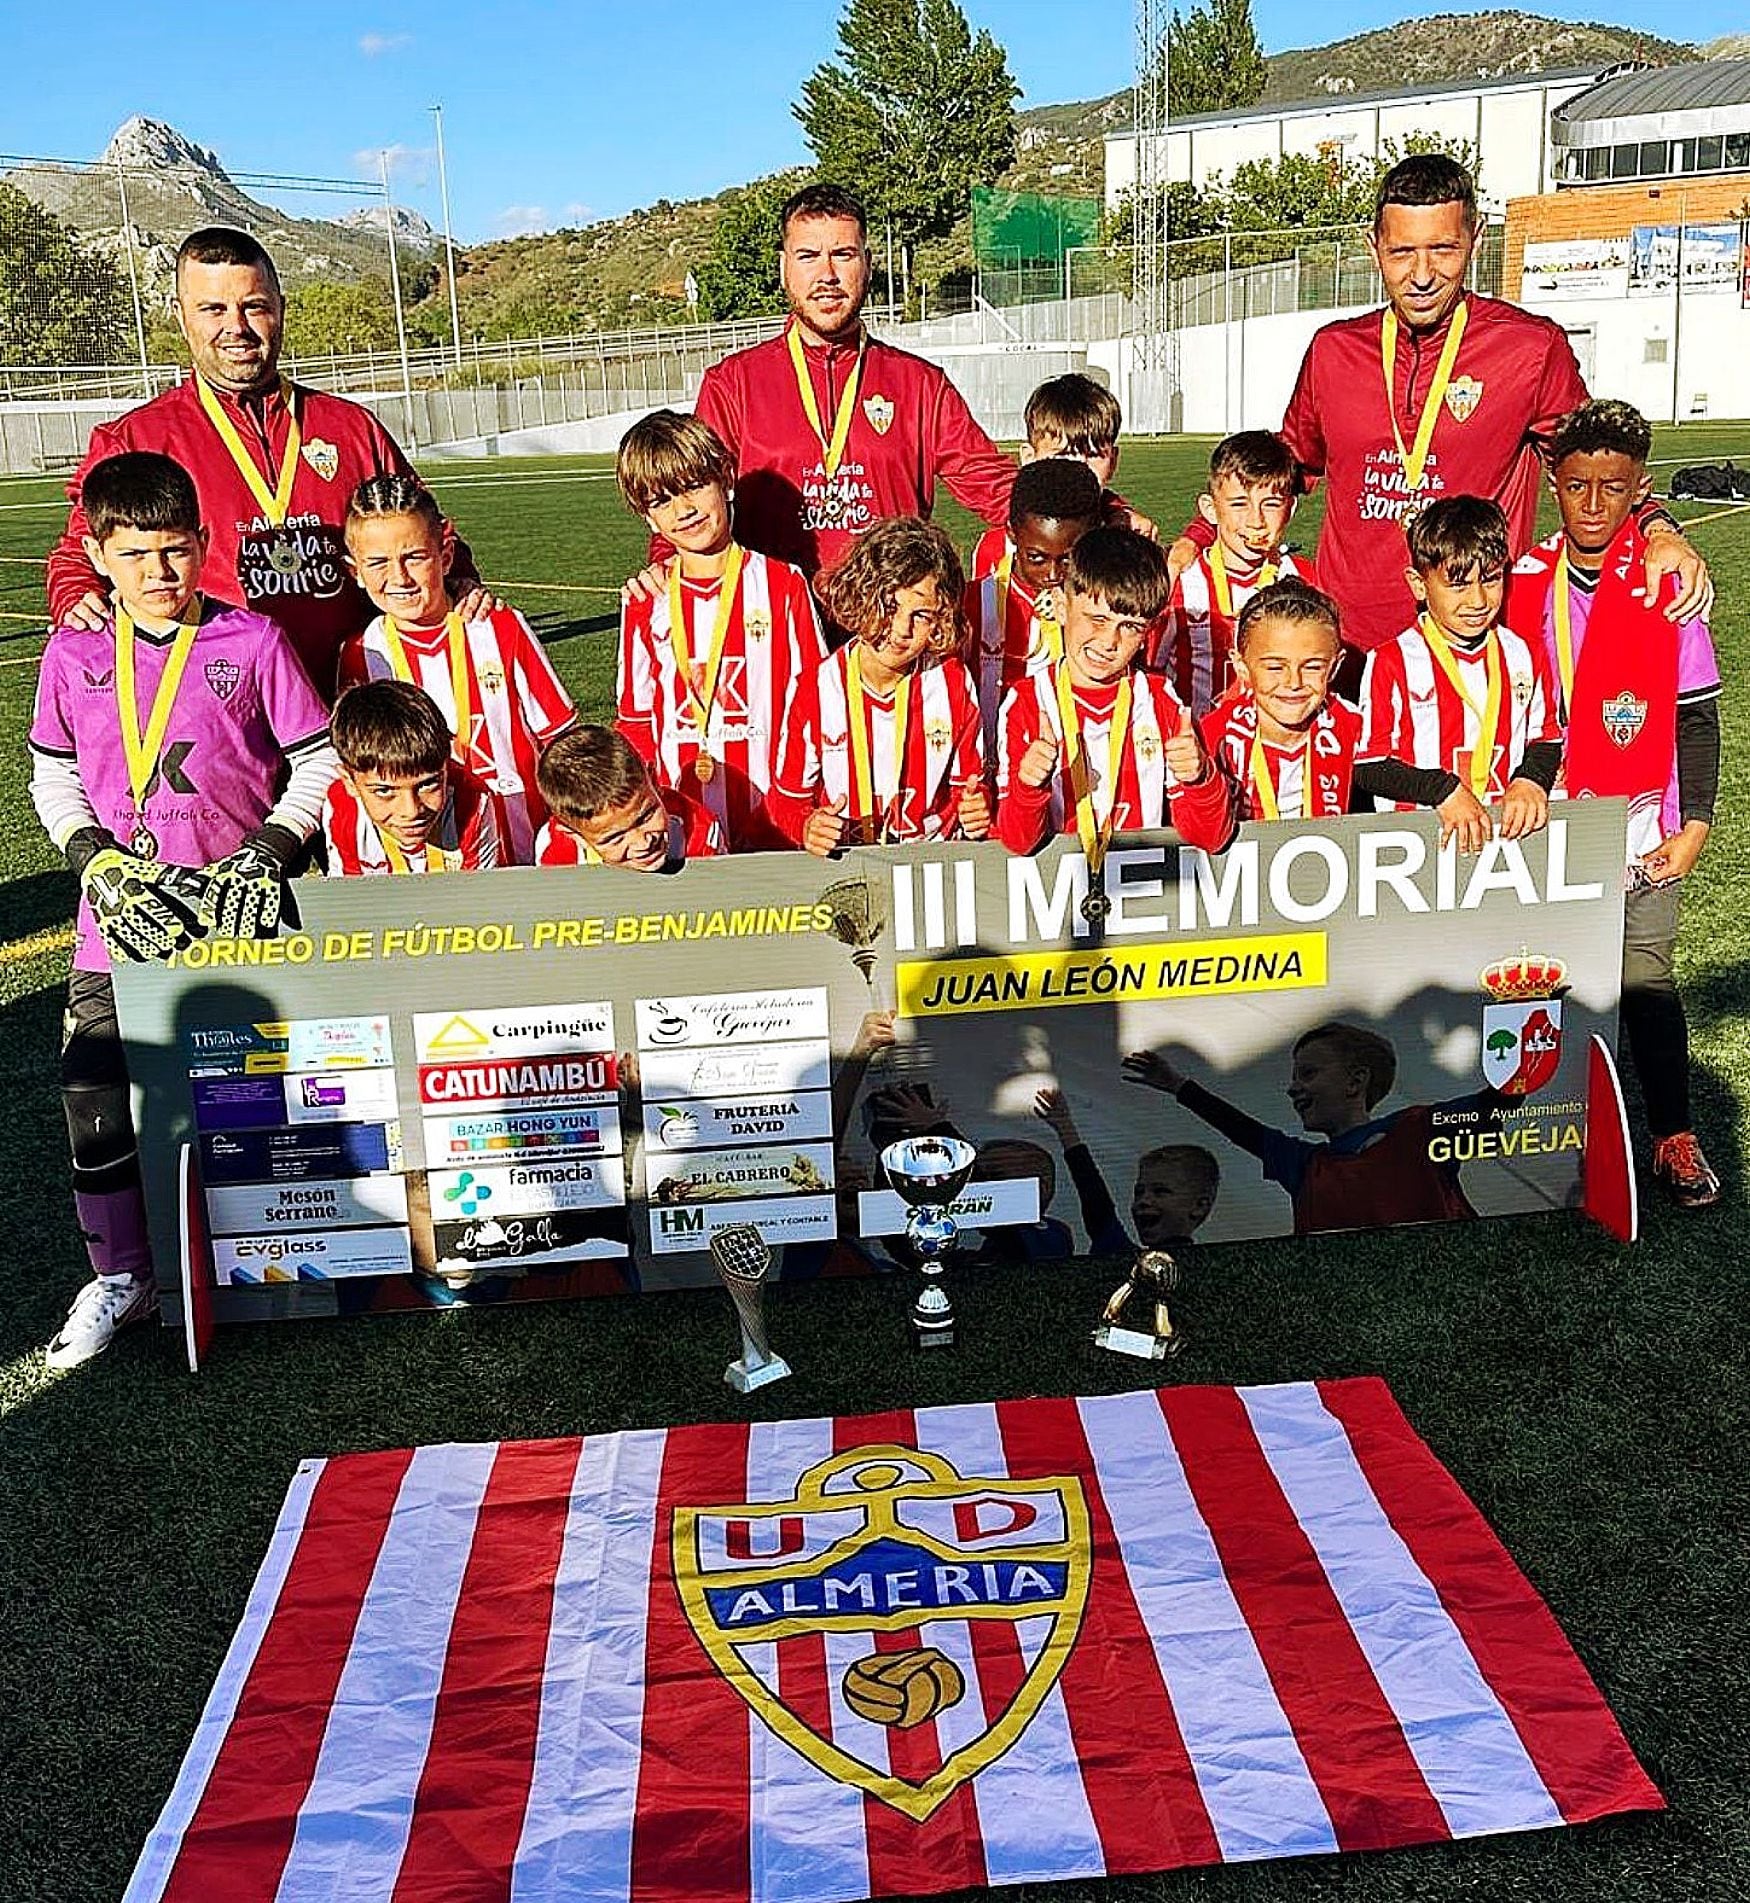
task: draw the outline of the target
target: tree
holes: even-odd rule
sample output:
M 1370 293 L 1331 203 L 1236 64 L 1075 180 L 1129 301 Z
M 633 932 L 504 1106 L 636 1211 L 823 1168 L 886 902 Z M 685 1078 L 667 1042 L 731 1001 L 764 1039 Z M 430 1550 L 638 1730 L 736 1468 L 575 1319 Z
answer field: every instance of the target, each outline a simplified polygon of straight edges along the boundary
M 779 210 L 798 182 L 798 174 L 783 174 L 753 183 L 739 192 L 729 195 L 714 230 L 710 255 L 696 268 L 700 316 L 715 321 L 772 314 L 784 310 L 784 297 L 778 280 Z
M 1480 192 L 1481 182 L 1481 154 L 1475 143 L 1470 139 L 1442 134 L 1410 133 L 1402 139 L 1388 138 L 1382 144 L 1375 182 L 1400 161 L 1408 156 L 1438 153 L 1452 157 L 1466 169 Z
M 1014 102 L 1020 89 L 1010 73 L 1003 50 L 985 29 L 974 34 L 955 0 L 849 0 L 837 31 L 842 63 L 823 63 L 803 84 L 801 100 L 792 108 L 825 175 L 862 195 L 877 226 L 888 220 L 908 264 L 918 243 L 946 237 L 964 211 L 972 187 L 994 183 L 1015 156 Z
M 295 287 L 288 296 L 284 332 L 284 351 L 290 358 L 391 350 L 397 347 L 397 331 L 389 287 L 381 279 L 369 278 L 355 282 L 316 280 Z
M 0 181 L 0 362 L 18 365 L 119 363 L 131 356 L 135 342 L 130 292 L 121 273 L 108 257 L 79 245 L 72 230 L 16 187 Z
M 1170 111 L 1174 116 L 1253 106 L 1263 97 L 1267 78 L 1265 59 L 1252 17 L 1250 0 L 1207 0 L 1184 15 L 1174 12 L 1169 32 L 1168 99 Z

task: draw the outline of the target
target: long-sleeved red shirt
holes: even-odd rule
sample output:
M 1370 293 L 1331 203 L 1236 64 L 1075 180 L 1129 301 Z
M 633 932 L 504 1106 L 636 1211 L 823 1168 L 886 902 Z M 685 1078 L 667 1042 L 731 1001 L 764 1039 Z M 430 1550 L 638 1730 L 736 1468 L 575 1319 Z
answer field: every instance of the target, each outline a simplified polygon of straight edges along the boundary
M 1394 639 L 1416 613 L 1404 574 L 1408 560 L 1403 522 L 1413 507 L 1385 403 L 1381 309 L 1322 326 L 1309 345 L 1280 430 L 1308 477 L 1325 477 L 1326 509 L 1316 555 L 1318 581 L 1340 604 L 1345 641 L 1367 651 Z M 1513 553 L 1520 554 L 1533 544 L 1541 463 L 1539 440 L 1588 394 L 1570 343 L 1558 323 L 1501 300 L 1471 293 L 1467 324 L 1446 396 L 1436 420 L 1421 491 L 1423 503 L 1454 493 L 1494 498 L 1507 515 Z M 1404 444 L 1412 444 L 1451 318 L 1426 334 L 1401 325 L 1394 366 L 1393 401 Z M 1213 532 L 1193 524 L 1192 537 L 1207 546 Z
M 1016 466 L 988 437 L 947 375 L 934 364 L 870 337 L 857 402 L 836 479 L 828 480 L 820 441 L 804 410 L 786 334 L 727 357 L 705 373 L 695 408 L 736 456 L 735 524 L 739 542 L 798 566 L 811 580 L 842 557 L 856 538 L 883 517 L 930 514 L 938 480 L 970 511 L 994 526 L 1005 524 Z M 830 441 L 837 408 L 858 360 L 856 343 L 804 346 L 819 417 Z
M 50 612 L 57 622 L 91 589 L 108 590 L 80 545 L 90 528 L 81 501 L 84 480 L 95 464 L 122 451 L 155 451 L 172 457 L 193 476 L 211 543 L 202 584 L 211 591 L 270 617 L 287 632 L 318 691 L 333 696 L 338 649 L 346 638 L 363 630 L 375 613 L 345 567 L 342 529 L 349 499 L 360 482 L 377 474 L 415 474 L 403 452 L 373 414 L 358 403 L 298 386 L 302 447 L 285 524 L 299 552 L 297 572 L 283 572 L 271 559 L 283 539 L 268 521 L 204 409 L 192 377 L 165 393 L 93 432 L 85 459 L 67 487 L 73 505 L 66 530 L 49 556 L 46 585 Z M 272 488 L 290 428 L 286 403 L 277 388 L 249 402 L 218 395 L 268 486 Z M 472 559 L 460 545 L 451 575 L 472 576 Z

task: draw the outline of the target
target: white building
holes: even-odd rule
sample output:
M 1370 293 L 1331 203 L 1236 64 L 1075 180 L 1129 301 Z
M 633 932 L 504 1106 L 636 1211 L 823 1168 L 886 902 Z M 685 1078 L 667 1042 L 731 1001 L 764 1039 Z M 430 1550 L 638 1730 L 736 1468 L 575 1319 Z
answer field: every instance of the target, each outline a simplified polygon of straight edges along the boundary
M 1550 138 L 1553 110 L 1597 82 L 1603 69 L 1590 67 L 1481 81 L 1438 83 L 1367 94 L 1335 94 L 1316 100 L 1186 116 L 1175 120 L 1164 135 L 1168 178 L 1202 187 L 1213 177 L 1225 180 L 1239 164 L 1289 155 L 1340 156 L 1346 163 L 1384 158 L 1388 143 L 1419 134 L 1469 140 L 1480 155 L 1480 187 L 1486 206 L 1498 213 L 1508 199 L 1554 190 L 1561 151 Z M 1106 204 L 1113 207 L 1130 190 L 1136 175 L 1134 131 L 1109 133 L 1105 140 Z

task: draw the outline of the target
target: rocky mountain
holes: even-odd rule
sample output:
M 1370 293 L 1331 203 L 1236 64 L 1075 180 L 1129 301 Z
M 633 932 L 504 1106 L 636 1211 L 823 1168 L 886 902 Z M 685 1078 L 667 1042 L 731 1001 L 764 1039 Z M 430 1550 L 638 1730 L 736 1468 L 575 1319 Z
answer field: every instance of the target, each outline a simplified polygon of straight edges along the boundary
M 86 246 L 125 263 L 127 227 L 149 288 L 168 281 L 177 245 L 192 230 L 206 224 L 227 224 L 253 231 L 272 252 L 283 278 L 292 284 L 319 279 L 350 281 L 387 275 L 383 206 L 366 206 L 338 219 L 296 216 L 262 201 L 233 181 L 216 154 L 163 122 L 134 116 L 117 129 L 100 159 L 88 166 L 17 166 L 3 178 L 75 229 Z M 396 240 L 410 251 L 429 252 L 437 239 L 423 217 L 396 210 Z

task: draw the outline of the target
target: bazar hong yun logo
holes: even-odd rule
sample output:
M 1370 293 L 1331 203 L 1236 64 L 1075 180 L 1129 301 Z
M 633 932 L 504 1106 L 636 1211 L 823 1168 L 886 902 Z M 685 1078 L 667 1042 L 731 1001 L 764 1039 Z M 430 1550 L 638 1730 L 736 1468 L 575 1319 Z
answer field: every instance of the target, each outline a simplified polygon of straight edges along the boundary
M 1529 1096 L 1546 1087 L 1554 1078 L 1560 1065 L 1562 1038 L 1562 998 L 1566 991 L 1567 968 L 1562 960 L 1525 953 L 1495 961 L 1480 973 L 1480 984 L 1490 1001 L 1483 1010 L 1481 1065 L 1485 1081 L 1506 1096 Z

